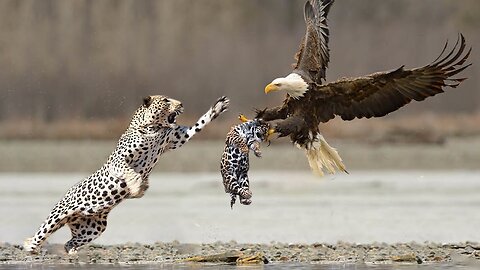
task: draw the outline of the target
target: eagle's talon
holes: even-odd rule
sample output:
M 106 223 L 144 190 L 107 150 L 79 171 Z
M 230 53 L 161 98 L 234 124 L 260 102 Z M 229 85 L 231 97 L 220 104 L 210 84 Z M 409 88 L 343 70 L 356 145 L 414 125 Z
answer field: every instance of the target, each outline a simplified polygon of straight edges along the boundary
M 267 132 L 265 139 L 266 142 L 268 142 L 268 146 L 270 146 L 271 143 L 270 138 L 275 132 L 276 134 L 276 129 L 274 128 L 269 128 L 269 130 Z
M 263 109 L 259 109 L 255 108 L 254 111 L 256 115 L 255 114 L 255 118 L 259 118 L 262 119 L 267 109 L 268 108 Z
M 274 129 L 274 133 L 278 134 L 279 137 L 284 137 L 289 135 L 290 133 L 286 130 L 277 124 Z
M 249 121 L 249 120 L 245 115 L 241 114 L 239 114 L 238 119 L 242 122 L 244 123 Z

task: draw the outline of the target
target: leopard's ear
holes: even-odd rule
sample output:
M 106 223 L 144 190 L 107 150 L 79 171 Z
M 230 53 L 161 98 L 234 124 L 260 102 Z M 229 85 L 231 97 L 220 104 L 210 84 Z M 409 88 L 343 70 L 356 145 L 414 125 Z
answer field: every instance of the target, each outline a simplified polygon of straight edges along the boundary
M 153 102 L 153 98 L 151 96 L 147 96 L 143 98 L 143 103 L 144 107 L 148 108 L 152 103 Z

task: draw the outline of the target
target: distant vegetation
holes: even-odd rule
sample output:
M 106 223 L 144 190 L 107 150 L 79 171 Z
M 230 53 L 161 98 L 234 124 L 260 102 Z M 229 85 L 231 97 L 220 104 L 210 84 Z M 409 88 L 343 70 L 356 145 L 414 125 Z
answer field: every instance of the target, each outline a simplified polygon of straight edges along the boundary
M 108 138 L 117 137 L 143 96 L 150 94 L 165 94 L 183 101 L 186 108 L 186 118 L 192 120 L 204 111 L 220 95 L 228 95 L 232 100 L 231 112 L 221 127 L 222 132 L 230 125 L 238 112 L 250 113 L 252 108 L 278 104 L 284 98 L 275 94 L 264 97 L 263 86 L 274 78 L 288 73 L 304 29 L 302 9 L 304 0 L 255 0 L 229 1 L 221 0 L 103 1 L 3 0 L 0 4 L 0 138 Z M 446 39 L 453 41 L 461 31 L 474 50 L 470 59 L 475 65 L 462 74 L 470 78 L 457 89 L 422 104 L 410 105 L 396 114 L 401 115 L 430 111 L 446 113 L 467 114 L 478 112 L 480 108 L 480 53 L 480 0 L 402 0 L 337 0 L 330 15 L 332 60 L 327 74 L 330 81 L 343 76 L 365 75 L 375 71 L 395 68 L 403 64 L 409 67 L 430 63 L 440 53 Z

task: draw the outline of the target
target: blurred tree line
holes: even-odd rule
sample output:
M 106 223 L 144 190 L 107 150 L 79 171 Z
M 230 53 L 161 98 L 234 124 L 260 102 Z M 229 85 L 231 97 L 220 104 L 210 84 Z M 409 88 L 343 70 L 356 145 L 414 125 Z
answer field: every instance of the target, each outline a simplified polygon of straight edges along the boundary
M 193 117 L 205 111 L 218 96 L 227 94 L 232 100 L 231 117 L 238 112 L 250 112 L 251 108 L 276 105 L 284 98 L 280 95 L 264 96 L 263 87 L 274 78 L 288 73 L 300 40 L 304 33 L 303 8 L 304 0 L 150 0 L 122 1 L 1 0 L 0 8 L 0 123 L 20 121 L 46 124 L 56 122 L 128 119 L 139 104 L 141 97 L 151 94 L 164 94 L 183 101 L 188 116 Z M 455 41 L 459 32 L 463 33 L 474 50 L 470 59 L 475 65 L 461 75 L 470 77 L 461 87 L 423 103 L 410 106 L 399 114 L 416 113 L 423 110 L 470 113 L 480 109 L 479 76 L 480 59 L 476 50 L 480 42 L 480 0 L 337 0 L 330 13 L 331 39 L 331 59 L 328 80 L 334 80 L 340 77 L 363 75 L 404 65 L 410 67 L 427 64 L 439 54 L 446 40 Z

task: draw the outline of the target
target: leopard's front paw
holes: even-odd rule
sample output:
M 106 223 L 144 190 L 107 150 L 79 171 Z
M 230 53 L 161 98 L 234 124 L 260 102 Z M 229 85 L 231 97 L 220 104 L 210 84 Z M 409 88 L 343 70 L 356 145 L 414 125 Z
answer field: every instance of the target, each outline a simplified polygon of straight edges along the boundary
M 227 97 L 223 96 L 221 97 L 220 97 L 212 107 L 211 110 L 211 114 L 210 116 L 212 120 L 216 118 L 221 114 L 227 110 L 228 110 L 228 108 L 230 101 Z

